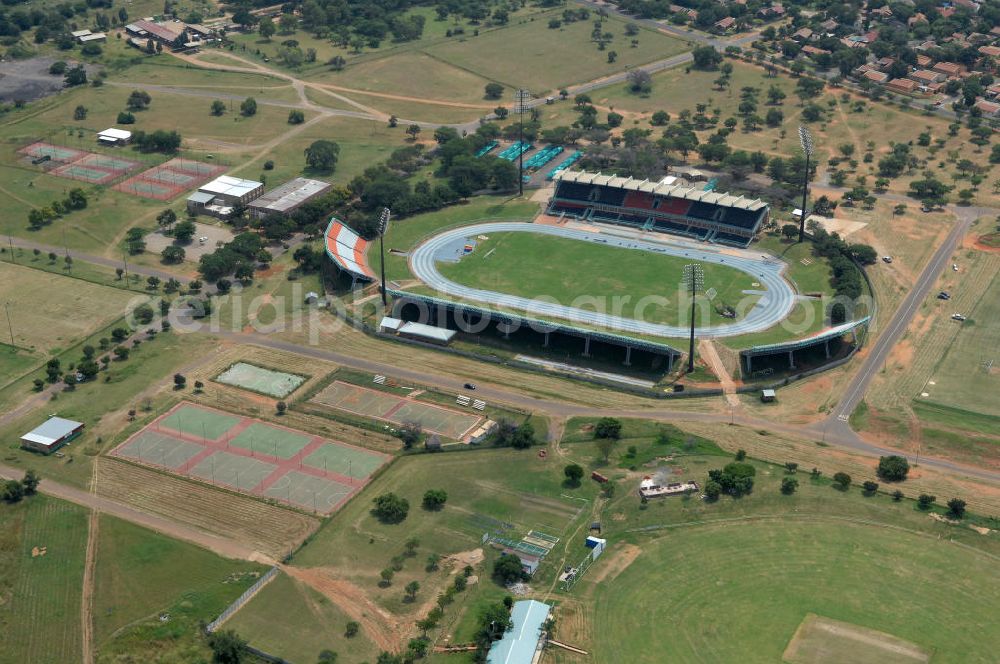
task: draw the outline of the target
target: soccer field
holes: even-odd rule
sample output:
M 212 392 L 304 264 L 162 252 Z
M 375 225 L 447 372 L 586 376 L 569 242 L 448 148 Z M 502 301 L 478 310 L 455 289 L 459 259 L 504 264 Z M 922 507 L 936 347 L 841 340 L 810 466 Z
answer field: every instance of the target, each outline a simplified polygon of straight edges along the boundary
M 454 263 L 441 262 L 437 265 L 442 275 L 462 285 L 524 297 L 552 298 L 566 306 L 577 302 L 582 310 L 605 306 L 604 311 L 625 317 L 666 324 L 683 325 L 689 320 L 688 299 L 682 288 L 682 269 L 687 263 L 696 263 L 703 268 L 705 290 L 714 289 L 716 295 L 709 301 L 704 294 L 697 298 L 711 310 L 709 324 L 724 325 L 732 320 L 720 315 L 714 307 L 724 305 L 736 306 L 745 296 L 742 291 L 762 288 L 749 274 L 733 268 L 675 257 L 565 238 L 519 232 L 491 233 L 487 240 L 477 242 L 475 250 Z M 649 306 L 643 306 L 643 298 L 656 298 Z
M 809 662 L 923 662 L 920 653 L 932 653 L 934 663 L 994 661 L 1000 638 L 994 618 L 1000 611 L 1000 588 L 993 556 L 913 533 L 820 518 L 810 522 L 764 521 L 698 526 L 672 531 L 670 535 L 641 545 L 641 550 L 619 575 L 610 574 L 597 586 L 594 628 L 594 661 L 663 662 L 802 662 L 803 653 L 820 648 L 826 655 Z M 842 627 L 835 632 L 814 630 L 809 619 L 813 614 Z

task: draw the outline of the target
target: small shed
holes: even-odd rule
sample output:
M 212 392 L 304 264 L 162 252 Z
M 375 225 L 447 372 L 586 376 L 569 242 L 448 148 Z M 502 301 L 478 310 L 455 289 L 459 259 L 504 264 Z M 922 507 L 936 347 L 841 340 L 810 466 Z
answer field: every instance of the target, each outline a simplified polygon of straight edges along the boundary
M 761 392 L 761 401 L 766 403 L 769 402 L 774 402 L 776 399 L 776 393 L 774 389 L 763 389 Z
M 384 316 L 381 320 L 379 326 L 380 333 L 397 333 L 404 323 L 405 322 L 400 319 L 388 316 Z
M 78 422 L 58 417 L 50 417 L 47 421 L 21 437 L 21 444 L 23 448 L 47 454 L 52 453 L 73 439 L 80 435 L 84 427 L 83 423 Z
M 126 145 L 130 142 L 132 135 L 130 131 L 118 129 L 113 127 L 102 131 L 97 134 L 98 142 L 103 145 L 108 145 L 119 146 Z

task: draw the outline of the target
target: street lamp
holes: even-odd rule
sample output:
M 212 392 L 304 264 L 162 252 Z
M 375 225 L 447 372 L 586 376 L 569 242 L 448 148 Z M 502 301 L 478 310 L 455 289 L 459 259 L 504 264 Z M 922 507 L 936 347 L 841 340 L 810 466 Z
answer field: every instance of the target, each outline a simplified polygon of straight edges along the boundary
M 702 267 L 697 264 L 689 264 L 684 266 L 683 273 L 682 282 L 689 292 L 691 301 L 689 353 L 687 373 L 692 373 L 694 368 L 695 313 L 696 311 L 695 301 L 697 292 L 701 290 L 704 286 L 704 277 Z
M 515 94 L 515 111 L 519 117 L 519 145 L 520 151 L 519 160 L 518 179 L 519 195 L 523 195 L 523 178 L 524 162 L 523 157 L 524 153 L 523 138 L 523 116 L 529 109 L 528 103 L 531 98 L 531 93 L 523 89 L 518 89 Z
M 802 200 L 800 213 L 799 242 L 804 242 L 808 183 L 810 163 L 814 148 L 812 135 L 806 127 L 800 125 L 798 132 L 802 149 L 805 155 L 805 167 L 803 175 L 802 190 Z
M 388 226 L 391 214 L 389 208 L 384 207 L 381 212 L 378 225 L 378 232 L 380 248 L 381 293 L 383 308 L 387 308 L 387 302 L 385 272 L 384 245 L 383 238 Z

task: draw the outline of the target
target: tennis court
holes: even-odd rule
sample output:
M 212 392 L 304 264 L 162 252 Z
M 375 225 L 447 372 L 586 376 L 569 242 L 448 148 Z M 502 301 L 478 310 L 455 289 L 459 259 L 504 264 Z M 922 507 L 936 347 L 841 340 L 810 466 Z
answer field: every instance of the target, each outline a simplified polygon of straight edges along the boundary
M 167 200 L 175 197 L 185 191 L 195 188 L 226 171 L 225 167 L 179 158 L 175 158 L 142 172 L 118 184 L 113 188 L 124 193 L 157 200 Z
M 267 369 L 244 362 L 237 362 L 222 373 L 215 377 L 215 381 L 228 385 L 244 389 L 276 398 L 284 398 L 293 392 L 307 379 L 303 376 Z
M 37 159 L 48 157 L 49 161 L 63 164 L 73 162 L 90 153 L 84 151 L 42 142 L 35 142 L 20 149 L 18 152 L 32 159 Z
M 203 447 L 195 443 L 190 443 L 156 431 L 146 429 L 134 436 L 118 449 L 122 456 L 157 465 L 174 470 L 178 470 L 202 451 Z
M 328 440 L 303 432 L 189 403 L 181 403 L 118 446 L 111 454 L 146 465 L 162 468 L 174 473 L 261 497 L 283 501 L 300 508 L 328 514 L 366 484 L 372 473 L 389 460 L 389 456 Z
M 311 399 L 314 403 L 357 414 L 398 424 L 409 422 L 418 422 L 425 431 L 438 434 L 454 440 L 459 440 L 479 423 L 481 416 L 469 413 L 464 413 L 446 408 L 339 381 L 333 383 Z
M 260 452 L 284 459 L 289 459 L 297 454 L 312 441 L 313 437 L 308 435 L 281 428 L 274 427 L 263 423 L 255 422 L 241 431 L 229 441 L 229 445 L 249 450 L 253 453 Z
M 233 428 L 241 421 L 240 417 L 213 410 L 186 404 L 182 404 L 156 422 L 157 430 L 168 429 L 213 441 L 219 438 L 225 433 Z
M 38 142 L 22 148 L 19 152 L 34 161 L 47 157 L 48 160 L 40 164 L 44 168 L 51 168 L 49 173 L 56 176 L 101 185 L 107 184 L 140 166 L 140 162 L 117 157 Z
M 327 444 L 319 447 L 309 455 L 303 459 L 303 463 L 309 466 L 329 472 L 333 472 L 351 479 L 363 479 L 368 477 L 382 465 L 383 460 L 362 449 Z
M 333 511 L 349 497 L 356 490 L 354 486 L 331 480 L 325 479 L 297 471 L 291 471 L 264 490 L 263 495 L 273 499 L 285 502 L 320 513 L 329 513 Z

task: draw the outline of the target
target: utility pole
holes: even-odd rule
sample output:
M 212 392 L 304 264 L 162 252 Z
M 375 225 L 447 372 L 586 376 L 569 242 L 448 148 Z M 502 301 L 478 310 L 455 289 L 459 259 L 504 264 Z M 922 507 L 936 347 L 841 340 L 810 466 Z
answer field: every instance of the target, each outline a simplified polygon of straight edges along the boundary
M 523 179 L 524 163 L 523 156 L 524 152 L 523 145 L 523 115 L 529 110 L 527 105 L 531 98 L 531 93 L 523 89 L 518 89 L 515 94 L 515 111 L 519 117 L 519 144 L 520 148 L 518 178 L 518 185 L 519 195 L 523 197 Z
M 11 254 L 11 262 L 15 264 L 16 264 L 16 259 L 14 251 L 14 247 L 12 239 L 12 236 L 8 236 Z
M 802 196 L 800 220 L 799 235 L 799 243 L 803 242 L 805 238 L 805 225 L 808 185 L 810 162 L 814 149 L 812 136 L 808 129 L 800 124 L 799 131 L 800 144 L 805 155 L 805 167 L 802 180 Z
M 4 303 L 5 312 L 8 324 L 11 342 L 12 347 L 16 346 L 15 339 L 12 327 L 12 323 L 9 311 L 9 301 Z
M 683 284 L 688 290 L 691 300 L 690 323 L 690 333 L 688 367 L 687 372 L 690 373 L 694 371 L 695 339 L 696 294 L 704 288 L 704 277 L 702 267 L 697 264 L 689 264 L 684 266 L 683 271 Z
M 383 309 L 387 308 L 387 301 L 385 271 L 384 246 L 384 235 L 387 229 L 391 214 L 390 209 L 386 207 L 382 209 L 378 225 L 378 230 L 380 249 L 381 294 Z

